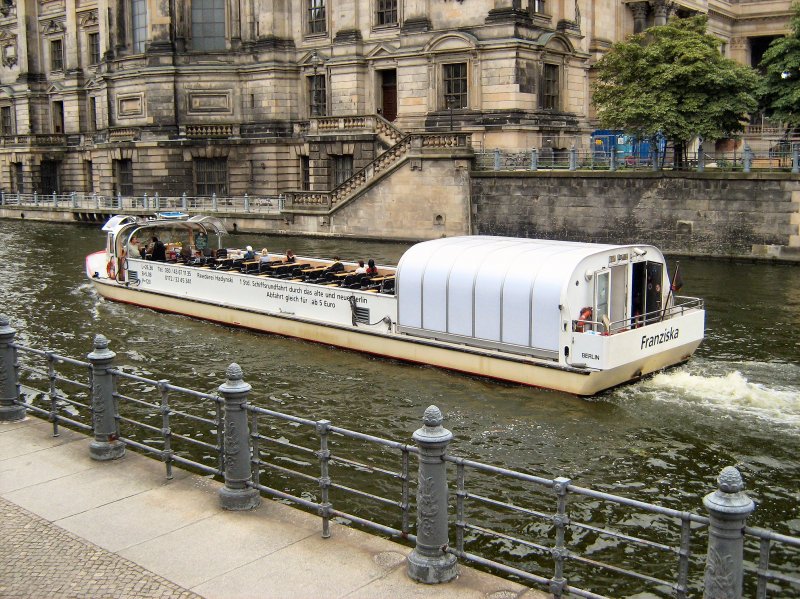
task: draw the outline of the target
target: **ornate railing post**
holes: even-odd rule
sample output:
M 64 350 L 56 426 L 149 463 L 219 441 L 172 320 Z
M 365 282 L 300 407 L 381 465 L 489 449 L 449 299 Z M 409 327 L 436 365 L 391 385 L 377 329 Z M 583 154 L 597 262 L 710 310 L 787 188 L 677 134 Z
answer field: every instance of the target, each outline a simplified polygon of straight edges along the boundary
M 750 173 L 752 165 L 752 153 L 751 149 L 749 145 L 745 145 L 743 153 L 743 173 Z
M 456 556 L 446 552 L 448 544 L 448 496 L 445 455 L 447 447 L 454 435 L 442 426 L 443 416 L 438 407 L 432 405 L 425 410 L 423 421 L 424 425 L 413 433 L 413 438 L 419 447 L 419 465 L 417 499 L 417 517 L 416 546 L 407 559 L 408 574 L 413 580 L 428 584 L 447 582 L 455 578 L 458 572 Z
M 616 147 L 612 147 L 610 151 L 610 155 L 609 156 L 610 160 L 609 165 L 609 170 L 614 173 L 617 169 L 617 154 Z
M 495 149 L 494 151 L 494 155 L 493 170 L 498 171 L 500 170 L 501 166 L 501 154 L 499 149 Z
M 657 141 L 655 141 L 653 145 L 652 154 L 652 171 L 660 171 L 659 157 L 659 153 L 660 154 Z
M 71 195 L 71 205 L 73 208 L 77 208 L 77 194 L 74 190 L 70 195 Z
M 697 172 L 705 172 L 705 158 L 703 146 L 703 140 L 701 136 L 698 143 L 697 158 Z
M 792 144 L 792 166 L 791 173 L 796 174 L 800 173 L 800 144 Z
M 247 213 L 251 212 L 250 211 L 250 203 L 249 196 L 246 192 L 244 195 L 244 211 Z
M 748 517 L 754 509 L 754 502 L 743 492 L 744 486 L 741 475 L 737 469 L 729 466 L 723 469 L 718 478 L 718 490 L 705 496 L 703 502 L 709 512 L 710 520 L 708 546 L 704 585 L 704 599 L 738 599 L 742 598 L 744 528 Z
M 538 151 L 536 148 L 532 148 L 531 155 L 530 170 L 534 172 L 538 170 Z
M 576 171 L 578 162 L 577 157 L 577 150 L 574 145 L 570 147 L 569 154 L 569 162 L 568 171 Z
M 114 397 L 114 380 L 110 370 L 116 354 L 108 348 L 109 343 L 107 338 L 99 334 L 94 337 L 94 350 L 87 355 L 92 367 L 92 391 L 93 429 L 94 439 L 90 444 L 90 457 L 95 460 L 106 461 L 122 457 L 125 452 L 125 444 L 118 439 Z
M 217 211 L 218 206 L 217 203 L 217 197 L 215 192 L 213 192 L 212 195 L 212 209 L 213 211 Z
M 569 517 L 567 513 L 567 493 L 571 480 L 564 477 L 559 477 L 553 480 L 553 489 L 557 496 L 557 510 L 553 520 L 556 533 L 556 542 L 551 551 L 554 562 L 554 574 L 550 581 L 550 591 L 556 599 L 562 597 L 567 580 L 564 576 L 564 562 L 568 555 L 568 550 L 565 543 L 566 535 L 566 530 L 569 524 Z
M 182 210 L 185 211 L 187 210 L 187 196 L 186 192 L 183 192 L 181 198 L 182 206 Z
M 0 422 L 10 422 L 25 419 L 26 409 L 24 405 L 18 403 L 20 390 L 17 378 L 16 361 L 16 351 L 13 346 L 16 330 L 11 327 L 9 317 L 4 314 L 0 314 Z
M 160 210 L 160 197 L 158 193 L 159 192 L 155 192 L 154 197 L 154 209 L 156 210 Z
M 148 196 L 146 192 L 144 192 L 143 197 L 143 209 L 148 210 L 149 208 L 149 203 Z
M 224 399 L 224 471 L 225 485 L 219 491 L 220 504 L 223 509 L 237 511 L 255 509 L 260 503 L 260 494 L 258 490 L 247 485 L 252 480 L 251 463 L 251 455 L 248 419 L 246 408 L 248 394 L 252 387 L 243 380 L 243 371 L 237 363 L 231 363 L 226 370 L 227 381 L 218 387 Z

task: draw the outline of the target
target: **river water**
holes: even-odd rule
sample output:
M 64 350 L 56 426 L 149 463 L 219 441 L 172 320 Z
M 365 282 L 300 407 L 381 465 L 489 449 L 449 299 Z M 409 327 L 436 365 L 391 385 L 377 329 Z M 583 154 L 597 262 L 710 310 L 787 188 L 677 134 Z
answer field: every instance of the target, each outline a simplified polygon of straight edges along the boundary
M 232 360 L 240 364 L 254 389 L 252 399 L 271 408 L 394 439 L 409 440 L 428 404 L 437 404 L 446 416 L 446 426 L 456 434 L 451 449 L 460 455 L 548 477 L 567 476 L 575 483 L 641 500 L 702 513 L 702 497 L 715 488 L 716 476 L 724 466 L 735 465 L 743 473 L 747 491 L 758 506 L 749 523 L 800 536 L 800 359 L 800 266 L 680 259 L 685 295 L 704 297 L 707 309 L 707 338 L 688 365 L 589 399 L 475 378 L 425 367 L 394 362 L 296 340 L 233 329 L 101 300 L 83 275 L 84 256 L 104 246 L 99 227 L 0 220 L 0 310 L 10 316 L 22 342 L 83 359 L 95 333 L 104 333 L 119 356 L 117 362 L 135 368 L 139 373 L 201 390 L 214 390 L 224 379 L 224 369 Z M 379 264 L 395 264 L 408 244 L 240 235 L 229 239 L 229 245 L 265 247 L 276 253 L 290 245 L 297 254 L 376 259 Z

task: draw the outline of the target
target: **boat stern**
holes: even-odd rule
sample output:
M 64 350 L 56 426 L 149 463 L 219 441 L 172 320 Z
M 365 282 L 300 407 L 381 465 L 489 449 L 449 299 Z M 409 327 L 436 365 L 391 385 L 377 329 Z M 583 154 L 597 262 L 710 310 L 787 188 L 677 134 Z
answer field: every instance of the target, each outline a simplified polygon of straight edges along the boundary
M 107 270 L 107 255 L 105 251 L 100 251 L 87 255 L 85 262 L 86 275 L 90 279 L 109 278 Z

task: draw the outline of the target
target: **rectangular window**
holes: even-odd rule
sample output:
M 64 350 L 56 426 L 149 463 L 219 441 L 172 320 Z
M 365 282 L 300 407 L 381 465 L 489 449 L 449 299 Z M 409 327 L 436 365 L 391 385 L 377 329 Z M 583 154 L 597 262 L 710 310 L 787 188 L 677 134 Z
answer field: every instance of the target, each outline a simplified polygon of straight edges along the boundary
M 63 47 L 63 40 L 59 39 L 50 40 L 50 53 L 51 71 L 62 71 L 64 66 Z
M 97 97 L 88 97 L 88 124 L 90 131 L 97 131 L 98 127 L 97 118 Z
M 325 75 L 313 75 L 308 78 L 309 108 L 309 112 L 311 116 L 325 116 L 327 112 L 326 101 L 326 88 Z
M 307 0 L 308 4 L 308 34 L 314 34 L 325 33 L 327 29 L 326 25 L 325 0 Z
M 114 160 L 114 171 L 116 187 L 116 192 L 123 196 L 130 197 L 134 195 L 132 160 L 130 159 L 121 159 L 117 160 Z
M 90 160 L 84 160 L 84 173 L 86 184 L 85 186 L 87 193 L 94 193 L 93 174 L 93 162 Z
M 542 95 L 542 109 L 549 110 L 559 110 L 559 69 L 558 65 L 548 64 L 544 64 L 543 74 Z
M 397 24 L 398 20 L 397 9 L 397 0 L 377 0 L 377 25 L 381 26 L 384 25 L 392 25 Z
M 467 68 L 467 63 L 444 64 L 444 100 L 445 108 L 463 109 L 468 107 Z
M 351 177 L 353 173 L 353 155 L 339 155 L 337 156 L 331 156 L 333 169 L 332 170 L 332 187 L 336 187 Z
M 58 134 L 64 133 L 64 106 L 62 101 L 54 101 L 52 104 L 52 129 L 53 133 Z
M 195 158 L 193 161 L 195 181 L 195 190 L 197 196 L 206 197 L 216 194 L 218 196 L 226 196 L 228 193 L 228 175 L 227 158 L 217 158 L 213 159 L 201 158 Z
M 224 50 L 226 46 L 226 37 L 225 0 L 192 0 L 192 48 L 196 50 L 209 51 Z
M 144 53 L 147 36 L 146 0 L 132 0 L 131 5 L 132 42 L 132 49 L 134 53 Z
M 306 191 L 310 190 L 310 161 L 308 156 L 300 156 L 300 189 Z
M 11 191 L 15 193 L 24 193 L 23 176 L 23 164 L 20 162 L 12 162 L 10 170 L 10 183 Z
M 13 127 L 11 110 L 11 106 L 2 106 L 0 109 L 0 133 L 4 136 L 8 136 L 13 135 Z
M 101 60 L 100 45 L 100 34 L 96 32 L 94 33 L 89 33 L 87 37 L 87 41 L 89 57 L 89 64 L 94 65 L 99 64 Z
M 530 0 L 529 8 L 532 13 L 545 13 L 545 0 Z

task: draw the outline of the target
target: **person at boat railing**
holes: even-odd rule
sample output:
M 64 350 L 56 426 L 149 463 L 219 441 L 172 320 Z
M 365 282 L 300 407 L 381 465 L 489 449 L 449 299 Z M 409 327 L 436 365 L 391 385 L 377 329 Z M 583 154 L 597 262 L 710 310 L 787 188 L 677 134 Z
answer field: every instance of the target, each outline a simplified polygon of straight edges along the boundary
M 358 266 L 354 272 L 354 274 L 358 275 L 359 274 L 367 274 L 367 270 L 365 264 L 363 260 L 359 260 L 358 262 Z
M 252 246 L 248 245 L 247 247 L 246 245 L 246 250 L 243 257 L 245 261 L 246 260 L 250 261 L 255 259 L 255 254 L 253 250 Z
M 289 263 L 294 263 L 296 262 L 296 258 L 292 250 L 287 248 L 284 262 L 288 264 Z
M 369 259 L 368 261 L 368 265 L 366 269 L 366 274 L 371 276 L 375 276 L 378 275 L 378 270 L 373 259 Z

